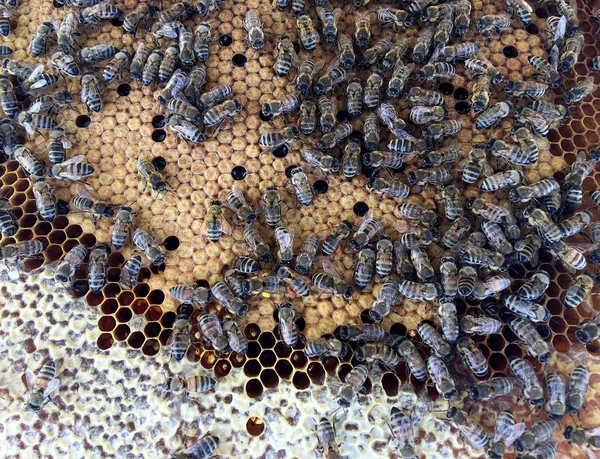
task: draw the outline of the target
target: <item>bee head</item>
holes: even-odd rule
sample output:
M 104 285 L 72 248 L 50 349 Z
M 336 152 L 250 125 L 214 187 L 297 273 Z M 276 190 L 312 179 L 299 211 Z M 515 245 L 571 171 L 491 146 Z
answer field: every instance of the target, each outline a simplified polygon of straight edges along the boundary
M 343 340 L 347 340 L 349 337 L 349 330 L 348 326 L 341 326 L 339 330 L 339 334 L 341 339 Z
M 593 325 L 588 325 L 576 331 L 576 336 L 578 340 L 584 344 L 590 344 L 595 338 L 599 329 Z
M 411 184 L 415 184 L 417 180 L 415 172 L 410 172 L 406 174 L 406 179 L 407 183 Z
M 457 414 L 458 410 L 456 407 L 452 407 L 447 411 L 446 416 L 449 420 L 450 419 L 454 417 Z M 446 396 L 445 398 L 447 398 Z
M 564 431 L 563 434 L 565 438 L 566 439 L 570 439 L 573 431 L 573 426 L 567 426 Z

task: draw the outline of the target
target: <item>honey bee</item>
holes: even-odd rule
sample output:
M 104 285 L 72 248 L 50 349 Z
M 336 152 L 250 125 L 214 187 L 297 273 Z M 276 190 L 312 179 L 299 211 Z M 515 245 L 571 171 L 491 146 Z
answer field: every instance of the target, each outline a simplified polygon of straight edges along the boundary
M 57 35 L 58 48 L 66 54 L 71 54 L 71 52 L 75 51 L 75 45 L 78 44 L 75 39 L 78 23 L 77 19 L 74 13 L 70 12 L 60 24 L 52 22 Z
M 213 313 L 208 313 L 203 311 L 200 314 L 198 321 L 198 329 L 209 343 L 219 354 L 227 351 L 229 347 L 229 344 L 227 336 L 224 332 L 217 316 Z M 218 298 L 216 294 L 214 298 Z M 213 288 L 213 294 L 214 292 L 214 286 Z
M 485 34 L 489 37 L 494 33 L 500 34 L 503 30 L 506 30 L 511 27 L 512 17 L 508 15 L 501 14 L 497 15 L 489 14 L 491 15 L 485 15 L 478 19 L 475 24 L 477 32 Z
M 451 407 L 448 411 L 446 415 L 448 419 L 452 420 L 456 425 L 463 437 L 467 439 L 472 446 L 477 449 L 483 449 L 490 441 L 489 435 L 486 429 L 480 424 L 467 415 L 465 412 L 455 407 Z
M 565 238 L 581 232 L 591 223 L 593 216 L 590 210 L 585 210 L 576 213 L 560 222 L 558 226 L 562 234 L 562 237 Z
M 251 225 L 256 219 L 256 215 L 252 208 L 248 204 L 241 189 L 237 185 L 233 185 L 231 190 L 226 197 L 227 205 L 229 208 L 236 216 L 240 222 L 244 222 Z
M 55 270 L 55 280 L 64 284 L 72 284 L 76 269 L 84 260 L 87 254 L 87 247 L 82 244 L 77 244 L 69 251 L 59 263 Z
M 22 146 L 18 146 L 15 150 L 14 157 L 26 173 L 34 177 L 42 177 L 46 172 L 46 164 L 36 156 L 28 149 Z
M 535 69 L 537 73 L 541 75 L 547 85 L 552 88 L 556 88 L 560 85 L 562 80 L 560 75 L 558 71 L 547 61 L 540 57 L 532 55 L 528 57 L 529 64 Z
M 477 119 L 476 124 L 477 129 L 484 129 L 492 127 L 499 123 L 500 121 L 508 116 L 513 108 L 512 102 L 507 101 L 502 101 L 488 108 L 482 112 Z
M 459 328 L 456 306 L 452 298 L 444 297 L 440 301 L 438 311 L 438 315 L 443 333 L 449 343 L 454 343 L 458 340 Z
M 490 84 L 491 80 L 488 75 L 481 75 L 477 77 L 477 78 L 475 83 L 473 87 L 473 92 L 471 98 L 471 102 L 473 109 L 474 113 L 481 113 L 488 107 L 490 98 Z
M 531 301 L 539 299 L 544 294 L 550 283 L 550 278 L 547 272 L 542 270 L 539 270 L 532 275 L 529 280 L 520 287 L 516 292 L 518 296 L 524 300 Z
M 579 270 L 583 270 L 587 265 L 587 261 L 585 257 L 578 248 L 571 246 L 563 241 L 559 241 L 548 248 L 552 254 L 559 258 L 562 263 L 568 270 L 573 272 Z
M 195 124 L 189 121 L 180 115 L 172 113 L 167 116 L 167 124 L 169 128 L 175 132 L 175 137 L 179 136 L 185 140 L 196 143 L 200 143 L 204 142 L 204 135 L 201 129 Z M 195 111 L 195 107 L 193 107 Z
M 210 13 L 215 12 L 219 10 L 219 4 L 223 0 L 200 0 L 196 5 L 198 12 L 199 10 L 200 15 L 205 16 Z
M 581 304 L 592 290 L 595 281 L 594 276 L 589 273 L 582 273 L 575 278 L 570 286 L 565 293 L 563 302 L 566 308 L 575 308 Z
M 503 295 L 502 300 L 503 304 L 511 311 L 520 317 L 527 319 L 533 322 L 545 322 L 549 319 L 550 315 L 549 311 L 544 306 L 521 299 L 515 295 Z
M 287 346 L 294 347 L 298 342 L 300 332 L 296 324 L 298 317 L 297 313 L 291 304 L 283 302 L 277 307 L 279 318 L 279 329 L 282 340 Z
M 564 416 L 566 412 L 565 402 L 566 398 L 566 390 L 565 383 L 561 376 L 556 374 L 547 374 L 545 379 L 546 387 L 546 391 L 548 395 L 548 402 L 545 407 L 548 416 L 551 420 L 560 421 Z
M 548 195 L 558 190 L 560 186 L 554 178 L 546 178 L 530 185 L 521 185 L 510 190 L 509 195 L 509 199 L 513 202 L 522 202 L 520 203 L 528 202 L 532 199 L 538 199 Z
M 429 55 L 436 29 L 433 25 L 422 30 L 417 38 L 413 48 L 412 58 L 413 62 L 418 63 L 423 63 Z
M 354 235 L 350 243 L 354 250 L 358 250 L 364 247 L 383 227 L 382 221 L 376 220 L 373 216 L 373 211 L 370 209 L 365 215 L 360 225 Z
M 376 252 L 375 247 L 371 244 L 367 243 L 361 247 L 358 253 L 358 257 L 355 268 L 354 275 L 355 284 L 361 291 L 365 289 L 371 281 L 375 272 Z
M 447 62 L 454 63 L 458 60 L 464 61 L 473 56 L 477 51 L 478 47 L 475 43 L 469 42 L 461 43 L 451 46 L 445 46 L 443 53 L 443 59 Z
M 217 282 L 211 289 L 212 294 L 215 299 L 232 314 L 234 314 L 238 317 L 246 315 L 248 311 L 248 305 L 238 298 L 235 295 L 229 286 L 224 282 Z
M 122 11 L 117 7 L 107 2 L 101 2 L 93 6 L 87 7 L 80 10 L 78 18 L 80 24 L 86 26 L 101 26 L 103 20 L 108 20 L 116 18 L 122 15 Z
M 293 63 L 297 61 L 297 56 L 293 44 L 288 35 L 282 35 L 279 40 L 277 44 L 277 56 L 275 61 L 275 65 L 276 73 L 281 77 L 287 75 L 289 72 Z
M 582 365 L 578 365 L 573 371 L 570 376 L 568 389 L 565 401 L 566 413 L 572 415 L 579 412 L 579 411 L 584 405 L 584 401 L 588 390 L 590 375 L 587 369 Z
M 127 206 L 120 206 L 115 217 L 113 229 L 111 235 L 111 240 L 114 247 L 118 250 L 124 246 L 130 233 L 131 227 L 133 223 L 133 213 L 131 207 Z
M 324 38 L 324 43 L 334 43 L 336 39 L 338 31 L 337 24 L 339 18 L 343 12 L 340 8 L 336 8 L 332 11 L 320 6 L 317 6 L 316 11 L 322 23 L 323 27 L 322 33 Z
M 470 19 L 472 6 L 470 1 L 466 0 L 461 0 L 453 7 L 454 13 L 454 23 L 455 35 L 459 37 L 463 37 L 468 31 L 470 27 Z
M 435 30 L 432 43 L 434 50 L 434 52 L 430 60 L 431 61 L 437 60 L 438 56 L 442 55 L 445 48 L 447 46 L 453 31 L 453 21 L 452 14 L 450 14 L 442 18 L 437 24 Z
M 383 55 L 382 66 L 383 70 L 389 70 L 393 68 L 396 69 L 396 67 L 404 67 L 404 65 L 400 59 L 404 56 L 408 49 L 408 41 L 404 38 L 402 38 L 397 41 L 391 45 L 390 49 Z
M 361 48 L 368 46 L 371 38 L 371 19 L 367 13 L 355 12 L 355 31 L 354 36 L 356 44 Z
M 170 186 L 160 171 L 158 171 L 152 162 L 142 157 L 139 157 L 136 162 L 136 166 L 138 173 L 143 180 L 143 187 L 142 191 L 144 193 L 149 183 L 152 189 L 160 194 L 162 192 L 167 190 L 167 186 Z
M 15 217 L 8 199 L 4 197 L 0 197 L 0 232 L 7 236 L 12 236 L 18 231 L 18 226 L 15 220 Z
M 20 112 L 17 116 L 15 122 L 20 126 L 26 131 L 29 136 L 33 135 L 37 132 L 41 130 L 48 130 L 53 129 L 57 127 L 57 123 L 55 119 L 48 115 L 32 114 L 25 112 Z
M 338 47 L 339 59 L 340 63 L 344 69 L 349 70 L 353 67 L 355 62 L 356 58 L 353 48 L 352 40 L 350 36 L 346 34 L 341 34 L 338 38 Z
M 184 2 L 177 2 L 172 4 L 169 8 L 162 11 L 157 17 L 157 21 L 160 23 L 166 23 L 174 21 L 184 21 L 190 19 L 194 12 L 194 8 L 190 5 Z
M 34 179 L 32 190 L 36 203 L 37 208 L 43 220 L 49 221 L 53 221 L 57 213 L 57 200 L 54 194 L 54 188 L 42 177 Z
M 176 316 L 173 326 L 173 330 L 166 343 L 166 347 L 170 347 L 170 353 L 172 358 L 179 362 L 183 359 L 190 343 L 192 325 L 190 319 L 193 312 L 193 305 L 185 303 L 181 306 L 180 311 Z
M 14 118 L 21 110 L 21 106 L 17 100 L 12 83 L 10 81 L 6 75 L 0 75 L 0 104 L 6 116 L 10 118 Z
M 533 81 L 510 81 L 504 86 L 503 90 L 508 93 L 510 93 L 514 96 L 520 98 L 525 97 L 536 98 L 543 97 L 548 87 L 546 84 Z
M 76 186 L 77 196 L 72 198 L 72 206 L 85 213 L 91 213 L 95 225 L 98 219 L 104 217 L 114 217 L 114 206 L 102 201 L 81 185 Z
M 438 314 L 441 320 L 444 333 L 447 338 L 450 342 L 454 342 L 448 335 L 454 337 L 455 333 L 448 332 L 450 325 L 444 326 L 444 322 L 449 321 L 449 317 L 453 320 L 452 306 L 455 308 L 455 304 L 451 302 L 451 298 L 456 295 L 458 286 L 458 268 L 454 258 L 450 256 L 444 256 L 441 260 L 440 269 L 441 281 L 444 292 L 446 296 L 440 303 L 440 309 L 438 310 Z M 442 312 L 443 310 L 447 312 Z
M 532 450 L 537 445 L 546 441 L 551 437 L 558 426 L 558 422 L 551 420 L 537 420 L 532 423 L 530 429 L 526 430 L 515 442 L 515 446 L 516 450 L 521 451 L 527 450 L 528 451 Z
M 341 359 L 344 358 L 348 351 L 348 345 L 334 338 L 326 339 L 328 338 L 320 338 L 316 340 L 307 342 L 304 351 L 307 357 L 319 357 L 322 359 L 328 357 L 337 357 Z
M 304 172 L 301 167 L 298 166 L 290 171 L 290 178 L 296 194 L 297 199 L 302 205 L 307 206 L 312 202 L 313 196 L 313 191 L 308 181 L 308 178 Z
M 154 266 L 159 266 L 164 263 L 167 255 L 163 250 L 156 242 L 153 236 L 138 227 L 132 235 L 132 240 L 137 247 L 141 250 Z
M 292 293 L 299 296 L 308 296 L 310 292 L 307 278 L 297 273 L 291 269 L 287 266 L 283 265 L 279 265 L 277 269 L 276 273 L 289 288 L 288 293 Z
M 424 343 L 426 345 L 432 348 L 432 352 L 445 362 L 450 362 L 454 357 L 454 352 L 448 342 L 444 340 L 437 330 L 428 322 L 422 322 L 417 326 L 417 331 Z
M 92 175 L 95 171 L 92 166 L 84 162 L 84 155 L 76 155 L 70 159 L 58 164 L 51 165 L 47 170 L 48 177 L 58 180 L 68 180 L 79 181 Z
M 92 66 L 102 61 L 113 58 L 119 51 L 119 49 L 112 45 L 105 43 L 83 48 L 77 53 L 78 60 L 83 64 L 92 65 Z M 62 52 L 66 54 L 70 54 L 67 50 L 61 49 Z
M 130 33 L 135 36 L 140 25 L 143 22 L 147 23 L 155 14 L 157 10 L 156 8 L 152 6 L 145 3 L 139 3 L 136 8 L 126 13 L 123 18 L 123 24 L 122 26 L 125 33 Z
M 194 458 L 209 458 L 213 456 L 219 444 L 219 438 L 213 435 L 208 434 L 198 440 L 190 447 L 177 454 L 175 459 Z M 212 0 L 201 0 L 200 4 Z
M 106 279 L 108 264 L 108 257 L 109 249 L 103 244 L 97 244 L 91 249 L 88 265 L 88 283 L 92 292 L 99 292 L 106 283 Z
M 120 286 L 126 290 L 130 290 L 136 286 L 138 282 L 139 273 L 142 266 L 142 259 L 140 255 L 134 255 L 125 263 L 121 269 L 120 278 Z
M 508 320 L 508 324 L 510 328 L 521 341 L 524 345 L 524 348 L 541 363 L 546 362 L 552 356 L 548 345 L 541 337 L 539 333 L 532 323 L 517 317 L 514 317 Z
M 157 81 L 158 77 L 159 69 L 162 61 L 164 57 L 164 53 L 157 49 L 156 49 L 151 52 L 146 61 L 142 69 L 141 78 L 144 85 L 148 86 Z
M 465 315 L 460 321 L 460 330 L 470 335 L 490 335 L 498 332 L 502 327 L 502 322 L 491 317 L 482 316 L 480 317 L 469 315 Z
M 493 440 L 490 441 L 488 453 L 493 459 L 500 459 L 504 456 L 506 451 L 526 429 L 525 423 L 516 423 L 513 414 L 509 411 L 504 411 L 496 417 L 495 428 L 495 432 Z
M 177 393 L 183 391 L 185 396 L 189 397 L 190 393 L 201 393 L 209 391 L 217 384 L 215 379 L 205 376 L 192 376 L 185 379 L 180 377 L 171 377 L 167 378 L 164 388 L 165 392 L 173 392 Z
M 35 412 L 39 412 L 45 404 L 50 401 L 54 402 L 50 395 L 58 389 L 60 385 L 60 380 L 55 378 L 56 372 L 56 365 L 53 360 L 49 360 L 39 369 L 37 378 L 29 368 L 25 372 L 27 387 L 29 391 L 29 399 L 27 403 L 27 408 Z
M 442 359 L 435 355 L 431 355 L 427 361 L 427 369 L 430 377 L 438 392 L 444 399 L 449 400 L 455 398 L 458 394 L 455 383 Z
M 247 36 L 246 41 L 248 41 L 254 49 L 261 49 L 264 45 L 264 33 L 262 23 L 257 9 L 249 9 L 244 20 L 244 27 L 247 32 Z
M 352 229 L 352 225 L 349 221 L 345 220 L 338 224 L 333 234 L 330 234 L 326 236 L 322 246 L 322 255 L 328 256 L 336 252 L 339 248 L 343 240 L 348 237 Z
M 316 106 L 314 102 L 309 100 L 304 100 L 300 107 L 298 124 L 301 132 L 306 135 L 312 134 L 316 128 Z
M 298 29 L 299 35 L 300 40 L 304 48 L 308 51 L 314 50 L 321 41 L 321 39 L 317 31 L 314 27 L 312 20 L 308 14 L 302 14 L 297 18 L 296 25 Z
M 195 304 L 200 307 L 212 301 L 213 297 L 210 289 L 192 284 L 180 284 L 173 287 L 169 290 L 170 295 L 175 299 L 182 302 Z
M 172 76 L 180 60 L 180 48 L 178 44 L 170 44 L 167 48 L 160 63 L 158 67 L 157 80 L 160 83 L 164 83 L 168 81 Z
M 400 364 L 400 357 L 396 352 L 393 347 L 380 343 L 368 343 L 355 349 L 355 357 L 360 363 L 365 361 L 369 363 L 376 361 L 380 362 L 385 367 L 390 369 L 396 367 Z
M 481 351 L 470 337 L 466 336 L 461 336 L 456 343 L 457 350 L 464 364 L 473 371 L 474 374 L 479 377 L 484 377 L 489 371 L 487 360 Z
M 252 225 L 245 225 L 243 234 L 244 239 L 249 246 L 251 250 L 257 254 L 258 258 L 261 263 L 268 263 L 272 258 L 269 247 L 264 241 L 261 235 L 257 229 Z
M 220 104 L 212 107 L 205 112 L 203 120 L 203 124 L 206 126 L 220 125 L 225 119 L 232 121 L 233 117 L 237 115 L 241 112 L 242 108 L 241 102 L 237 99 L 227 100 Z
M 93 72 L 89 71 L 83 74 L 81 82 L 82 87 L 81 94 L 81 101 L 87 105 L 88 109 L 94 112 L 99 112 L 102 108 L 101 92 L 98 79 Z
M 479 381 L 468 389 L 469 395 L 474 401 L 485 401 L 508 394 L 513 390 L 516 382 L 515 378 L 507 377 L 493 377 L 486 381 Z
M 40 24 L 37 29 L 29 44 L 29 50 L 34 57 L 38 57 L 46 54 L 46 50 L 48 41 L 57 39 L 56 31 L 54 25 L 50 21 L 45 21 Z
M 368 376 L 368 367 L 362 364 L 354 367 L 346 376 L 343 384 L 338 393 L 338 397 L 337 402 L 340 407 L 348 408 L 359 391 L 363 389 L 363 386 Z
M 308 237 L 301 248 L 296 258 L 295 266 L 295 270 L 299 273 L 305 275 L 309 272 L 312 267 L 318 248 L 319 244 L 318 237 L 313 234 Z M 277 234 L 277 228 L 276 230 L 276 236 Z
M 267 103 L 263 104 L 262 109 L 262 113 L 266 116 L 278 116 L 297 111 L 300 106 L 300 101 L 298 93 L 294 93 L 286 95 L 280 100 L 273 100 Z
M 222 323 L 222 327 L 224 332 L 228 338 L 229 346 L 232 350 L 241 355 L 246 355 L 248 348 L 248 342 L 244 334 L 242 327 L 236 322 L 231 318 L 225 318 Z
M 261 135 L 259 139 L 258 144 L 264 148 L 272 150 L 284 145 L 289 145 L 300 139 L 300 130 L 295 126 L 289 126 L 282 129 L 271 131 Z
M 522 172 L 518 170 L 511 170 L 507 171 L 499 172 L 493 175 L 486 178 L 481 184 L 480 189 L 487 192 L 492 191 L 497 191 L 509 187 L 513 187 L 519 184 L 524 180 L 524 176 Z

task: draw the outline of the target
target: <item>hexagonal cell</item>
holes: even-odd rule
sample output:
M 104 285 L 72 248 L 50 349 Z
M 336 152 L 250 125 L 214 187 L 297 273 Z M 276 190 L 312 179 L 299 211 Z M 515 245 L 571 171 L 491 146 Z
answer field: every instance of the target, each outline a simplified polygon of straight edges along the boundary
M 143 298 L 139 298 L 135 300 L 131 306 L 132 311 L 135 315 L 139 315 L 143 314 L 148 310 L 149 306 L 148 302 L 144 299 Z
M 101 350 L 107 350 L 113 345 L 114 341 L 113 336 L 109 333 L 103 333 L 98 337 L 97 342 L 97 347 Z
M 245 364 L 246 360 L 246 356 L 244 355 L 237 354 L 236 352 L 232 352 L 229 357 L 229 360 L 231 364 L 234 368 L 240 368 Z
M 116 326 L 116 320 L 111 316 L 104 316 L 99 319 L 98 324 L 100 330 L 105 332 L 109 332 L 113 330 Z
M 117 311 L 115 315 L 116 319 L 119 323 L 125 323 L 129 321 L 132 318 L 133 314 L 130 308 L 126 307 L 122 307 L 117 310 Z
M 44 235 L 48 235 L 52 230 L 52 226 L 51 223 L 44 221 L 40 221 L 35 225 L 33 229 L 35 234 L 38 236 Z
M 161 290 L 152 290 L 148 295 L 148 302 L 153 305 L 159 305 L 163 303 L 165 298 L 165 293 Z
M 118 283 L 109 283 L 104 287 L 103 291 L 106 298 L 116 298 L 119 293 L 120 293 L 121 289 Z
M 277 342 L 274 349 L 275 352 L 279 358 L 287 358 L 291 355 L 292 349 L 284 343 L 282 342 Z
M 127 342 L 130 347 L 137 349 L 141 348 L 145 341 L 144 333 L 140 332 L 136 332 L 138 331 L 131 333 L 127 339 Z
M 127 306 L 131 305 L 131 304 L 134 299 L 134 295 L 133 293 L 128 291 L 124 291 L 118 296 L 117 300 L 120 306 Z
M 259 379 L 251 379 L 246 383 L 245 390 L 246 394 L 251 398 L 257 399 L 261 397 L 263 393 L 263 388 L 262 384 Z
M 164 313 L 160 321 L 163 327 L 166 328 L 172 328 L 176 318 L 176 314 L 174 312 L 170 311 L 165 313 Z
M 307 368 L 307 373 L 310 379 L 313 384 L 322 385 L 325 380 L 325 371 L 323 367 L 320 363 L 316 362 L 311 362 Z
M 52 225 L 54 229 L 60 230 L 64 230 L 68 225 L 68 220 L 66 217 L 58 215 L 52 222 Z
M 264 369 L 260 375 L 260 379 L 262 383 L 265 388 L 276 388 L 279 383 L 279 378 L 276 372 L 272 369 Z
M 557 351 L 564 354 L 568 352 L 570 348 L 570 344 L 571 345 L 569 340 L 566 336 L 562 335 L 555 335 L 552 341 L 552 344 Z
M 137 298 L 143 298 L 147 296 L 150 290 L 150 288 L 147 284 L 143 283 L 141 283 L 134 287 L 133 292 Z
M 259 357 L 259 359 L 263 367 L 270 367 L 274 366 L 277 360 L 277 358 L 274 352 L 270 350 L 266 349 L 268 350 L 263 350 Z
M 108 315 L 114 314 L 117 310 L 118 308 L 118 304 L 116 300 L 112 299 L 108 299 L 102 303 L 101 309 L 103 314 Z
M 272 332 L 262 332 L 259 337 L 258 340 L 260 344 L 263 349 L 269 349 L 273 348 L 276 342 L 276 340 Z
M 256 324 L 248 324 L 245 329 L 245 334 L 247 339 L 250 340 L 257 340 L 261 332 L 260 327 Z
M 252 342 L 252 341 L 248 343 L 248 349 L 247 354 L 246 354 L 248 358 L 257 358 L 260 354 L 262 350 L 258 342 Z
M 123 341 L 127 339 L 130 334 L 130 329 L 128 325 L 124 324 L 119 324 L 115 329 L 113 333 L 116 340 L 119 341 Z
M 218 361 L 217 361 L 214 367 L 214 372 L 216 377 L 218 378 L 222 378 L 226 376 L 230 373 L 232 367 L 231 363 L 228 360 L 222 359 Z
M 202 355 L 201 362 L 201 364 L 204 368 L 209 369 L 213 368 L 217 362 L 217 358 L 214 352 L 208 351 Z
M 299 351 L 295 351 L 291 356 L 290 360 L 293 366 L 298 369 L 303 369 L 307 364 L 308 363 L 308 359 L 304 353 Z
M 144 334 L 149 338 L 153 338 L 158 337 L 162 329 L 160 323 L 156 322 L 148 322 L 144 327 Z
M 299 371 L 295 373 L 292 379 L 292 383 L 293 383 L 295 388 L 299 390 L 304 390 L 309 388 L 310 386 L 310 380 L 308 376 L 303 372 Z
M 104 297 L 101 291 L 96 293 L 90 291 L 86 297 L 86 300 L 89 306 L 97 306 L 101 304 L 104 300 Z
M 259 418 L 254 416 L 249 418 L 246 424 L 246 428 L 249 434 L 256 437 L 260 436 L 264 432 L 265 428 L 265 423 Z
M 160 348 L 160 344 L 158 340 L 154 339 L 149 339 L 144 342 L 144 343 L 142 347 L 142 351 L 144 355 L 149 356 L 153 356 L 155 355 L 159 352 Z
M 382 378 L 382 385 L 385 392 L 388 397 L 393 397 L 397 396 L 399 388 L 399 380 L 397 376 L 393 373 L 385 373 Z
M 262 369 L 262 368 L 259 361 L 254 359 L 248 359 L 244 365 L 244 372 L 246 376 L 250 377 L 254 377 L 259 375 Z
M 74 239 L 76 239 L 81 236 L 83 232 L 82 228 L 78 225 L 70 225 L 65 230 L 67 237 Z

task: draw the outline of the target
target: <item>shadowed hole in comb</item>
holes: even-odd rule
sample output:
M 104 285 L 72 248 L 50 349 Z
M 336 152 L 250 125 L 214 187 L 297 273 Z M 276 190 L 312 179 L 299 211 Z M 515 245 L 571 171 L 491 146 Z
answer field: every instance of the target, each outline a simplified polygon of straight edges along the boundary
M 248 396 L 252 398 L 257 398 L 261 397 L 264 389 L 261 382 L 258 379 L 254 378 L 256 379 L 252 379 L 247 382 L 245 387 L 245 391 Z
M 264 387 L 269 388 L 276 388 L 279 383 L 279 378 L 275 370 L 271 369 L 264 369 L 260 375 L 260 379 Z

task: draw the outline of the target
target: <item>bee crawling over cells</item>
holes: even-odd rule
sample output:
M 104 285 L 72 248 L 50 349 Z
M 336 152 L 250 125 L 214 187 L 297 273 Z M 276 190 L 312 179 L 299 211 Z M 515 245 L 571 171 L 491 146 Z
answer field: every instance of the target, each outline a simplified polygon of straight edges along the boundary
M 30 369 L 27 369 L 25 374 L 27 386 L 30 394 L 29 400 L 27 403 L 27 409 L 31 410 L 38 413 L 44 405 L 50 401 L 56 404 L 56 402 L 49 396 L 58 389 L 60 385 L 60 380 L 55 378 L 56 372 L 56 363 L 52 360 L 48 360 L 40 369 L 36 378 Z

